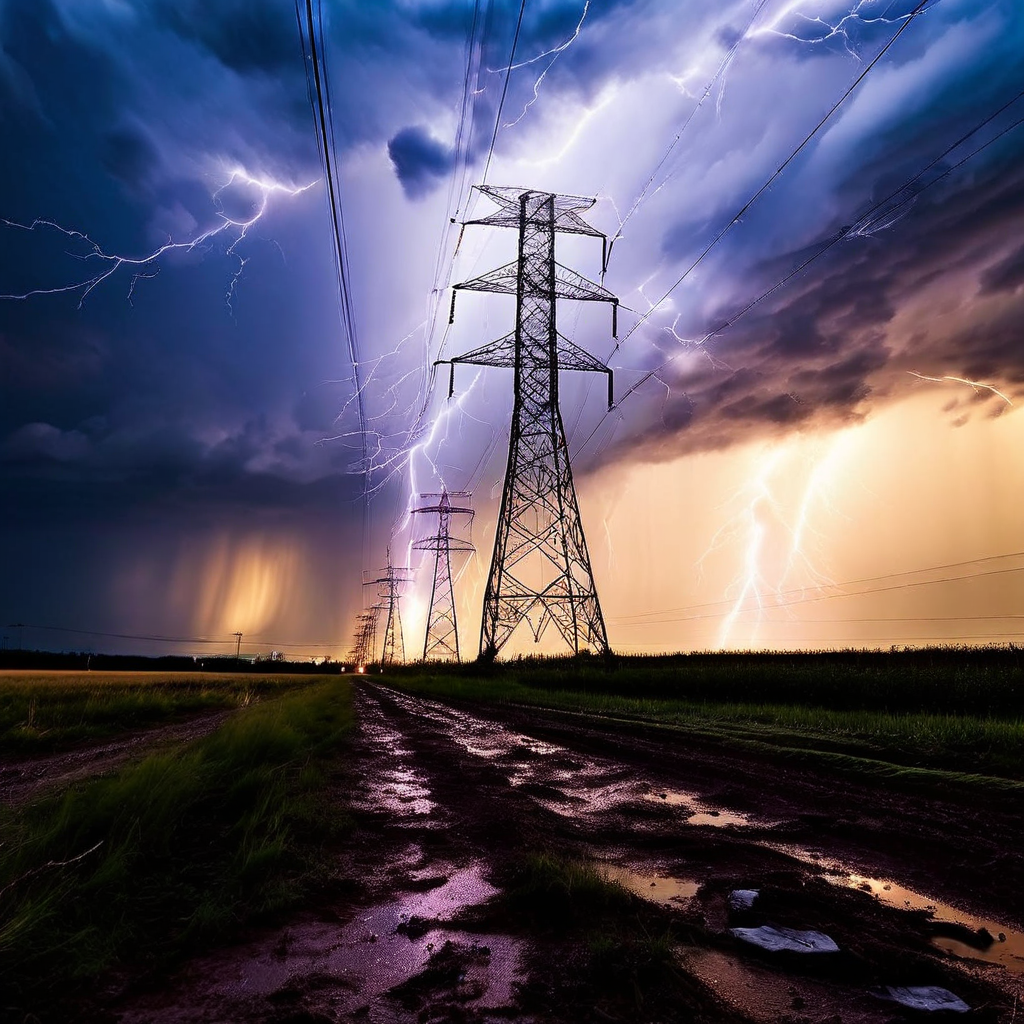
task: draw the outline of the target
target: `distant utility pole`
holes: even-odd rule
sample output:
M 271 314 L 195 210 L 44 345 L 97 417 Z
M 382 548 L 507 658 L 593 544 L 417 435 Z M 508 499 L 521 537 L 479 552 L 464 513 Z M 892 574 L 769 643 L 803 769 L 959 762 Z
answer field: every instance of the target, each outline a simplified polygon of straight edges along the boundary
M 405 661 L 405 652 L 400 613 L 400 588 L 412 578 L 410 568 L 393 566 L 389 547 L 387 553 L 387 564 L 376 579 L 364 580 L 364 586 L 376 585 L 378 589 L 378 596 L 382 599 L 387 610 L 387 616 L 383 640 L 380 665 L 384 666 L 396 662 L 401 663 Z
M 233 634 L 236 638 L 236 656 L 235 654 L 236 661 L 239 660 L 240 654 L 240 645 L 243 634 L 242 632 L 237 632 L 237 631 Z
M 491 661 L 524 619 L 538 642 L 551 622 L 574 654 L 584 646 L 606 654 L 608 641 L 582 526 L 558 400 L 559 369 L 606 373 L 609 407 L 612 401 L 612 370 L 556 331 L 556 298 L 610 302 L 612 306 L 612 335 L 616 335 L 617 296 L 555 262 L 556 232 L 594 236 L 606 243 L 605 236 L 580 217 L 596 200 L 516 188 L 477 186 L 479 191 L 497 204 L 500 210 L 468 224 L 512 227 L 518 231 L 518 257 L 514 262 L 457 285 L 453 288 L 516 295 L 515 332 L 451 360 L 449 395 L 454 391 L 454 364 L 467 363 L 514 368 L 514 396 L 508 460 L 490 572 L 485 592 L 479 658 Z M 454 321 L 455 295 L 453 291 L 450 321 Z
M 424 641 L 423 660 L 436 659 L 460 661 L 458 632 L 451 566 L 451 551 L 470 552 L 475 550 L 471 542 L 450 538 L 450 522 L 453 515 L 475 516 L 472 508 L 452 506 L 448 491 L 443 489 L 435 504 L 413 509 L 413 513 L 435 513 L 439 516 L 437 533 L 414 544 L 414 549 L 434 552 L 434 572 Z M 457 498 L 469 497 L 467 492 L 456 492 Z M 422 495 L 428 500 L 435 495 Z
M 7 625 L 9 629 L 18 629 L 18 643 L 17 650 L 23 650 L 23 635 L 24 623 L 18 622 Z

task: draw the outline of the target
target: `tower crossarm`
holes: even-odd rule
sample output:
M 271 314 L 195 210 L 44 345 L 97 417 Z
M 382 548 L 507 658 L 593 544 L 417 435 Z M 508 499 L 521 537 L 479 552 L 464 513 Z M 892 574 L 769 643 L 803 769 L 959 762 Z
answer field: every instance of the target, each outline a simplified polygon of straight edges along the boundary
M 556 263 L 554 278 L 554 297 L 583 301 L 603 301 L 618 306 L 618 298 L 607 289 L 572 270 Z M 519 294 L 518 262 L 513 262 L 481 275 L 453 285 L 453 293 L 462 290 L 515 295 Z M 551 293 L 544 282 L 545 287 L 531 288 L 523 286 L 523 294 L 548 297 Z
M 532 191 L 526 188 L 494 186 L 475 186 L 476 190 L 497 204 L 500 208 L 492 214 L 465 222 L 470 225 L 508 227 L 518 229 L 521 222 L 520 203 L 523 195 Z M 554 199 L 554 231 L 585 235 L 606 239 L 606 234 L 588 224 L 579 216 L 579 212 L 590 209 L 597 201 L 591 197 L 556 195 Z
M 511 333 L 459 356 L 446 360 L 437 360 L 433 365 L 450 364 L 448 398 L 454 395 L 454 375 L 455 365 L 460 363 L 509 368 L 515 368 L 515 334 Z M 608 408 L 612 407 L 614 398 L 612 369 L 582 348 L 559 333 L 557 337 L 557 364 L 560 371 L 565 370 L 602 373 L 607 375 L 608 387 Z M 435 508 L 413 511 L 436 511 Z

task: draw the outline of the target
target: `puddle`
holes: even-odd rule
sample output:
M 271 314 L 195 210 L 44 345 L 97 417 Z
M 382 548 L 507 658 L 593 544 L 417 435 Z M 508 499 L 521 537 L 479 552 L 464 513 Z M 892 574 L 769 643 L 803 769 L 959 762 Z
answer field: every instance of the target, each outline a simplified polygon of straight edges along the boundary
M 513 985 L 519 974 L 520 942 L 504 934 L 467 934 L 445 925 L 461 910 L 487 901 L 498 891 L 484 879 L 479 863 L 453 873 L 441 885 L 365 909 L 345 925 L 318 921 L 300 923 L 253 946 L 218 952 L 192 969 L 197 976 L 184 978 L 184 990 L 164 999 L 162 1006 L 132 1006 L 119 1017 L 126 1024 L 205 1019 L 236 1019 L 240 1000 L 268 996 L 275 1003 L 293 999 L 297 1004 L 314 992 L 317 1003 L 337 1017 L 359 1010 L 369 1021 L 392 1019 L 388 991 L 416 977 L 449 940 L 467 963 L 466 974 L 474 994 L 461 1003 L 484 1010 L 509 1006 L 513 997 Z M 435 863 L 428 870 L 437 872 L 445 870 Z
M 690 901 L 699 891 L 700 883 L 658 874 L 646 874 L 624 867 L 608 864 L 602 864 L 601 871 L 609 880 L 617 882 L 634 894 L 647 901 L 676 909 Z
M 511 787 L 526 787 L 532 799 L 549 811 L 567 817 L 606 812 L 620 806 L 650 801 L 684 809 L 688 812 L 687 824 L 720 828 L 745 828 L 754 824 L 748 815 L 708 805 L 695 794 L 676 790 L 651 789 L 651 783 L 638 779 L 618 762 L 584 758 L 567 748 L 507 728 L 501 725 L 437 702 L 389 691 L 387 696 L 406 712 L 434 723 L 469 754 L 492 761 L 505 774 Z M 561 791 L 545 797 L 544 788 Z
M 687 818 L 687 823 L 693 825 L 704 825 L 714 827 L 751 827 L 749 815 L 717 808 L 708 808 L 692 793 L 662 790 L 644 793 L 644 799 L 650 802 L 680 807 L 691 811 Z
M 399 817 L 420 817 L 429 815 L 436 808 L 429 789 L 412 764 L 410 751 L 403 746 L 401 734 L 390 727 L 377 715 L 364 711 L 361 726 L 365 740 L 381 750 L 383 756 L 374 759 L 374 764 L 384 765 L 380 773 L 364 779 L 359 792 L 354 796 L 353 804 L 357 809 L 374 810 L 384 809 Z
M 973 933 L 985 928 L 994 940 L 987 948 L 980 948 L 952 937 L 936 936 L 930 940 L 934 946 L 957 957 L 999 964 L 1015 975 L 1024 975 L 1024 933 L 1009 928 L 1001 923 L 971 915 L 887 880 L 870 878 L 856 874 L 825 874 L 825 879 L 834 884 L 867 892 L 884 904 L 895 908 L 927 911 L 932 921 L 944 924 L 962 925 Z

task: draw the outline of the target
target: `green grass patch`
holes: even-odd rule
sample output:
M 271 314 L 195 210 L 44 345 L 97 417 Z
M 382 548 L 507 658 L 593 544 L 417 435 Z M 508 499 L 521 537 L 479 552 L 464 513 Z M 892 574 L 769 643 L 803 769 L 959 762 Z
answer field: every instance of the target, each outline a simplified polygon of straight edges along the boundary
M 310 677 L 240 673 L 96 672 L 80 671 L 28 671 L 0 672 L 0 754 L 18 756 L 56 751 L 78 744 L 97 741 L 135 729 L 156 725 L 205 711 L 243 707 L 307 684 Z
M 647 723 L 718 742 L 771 748 L 856 769 L 855 761 L 906 768 L 907 779 L 928 771 L 978 779 L 1024 780 L 1024 675 L 1018 650 L 991 652 L 923 652 L 835 655 L 695 655 L 660 659 L 622 658 L 608 665 L 597 659 L 510 662 L 488 668 L 452 666 L 440 671 L 406 669 L 390 675 L 388 682 L 410 692 L 457 700 L 529 705 Z
M 677 970 L 676 951 L 681 940 L 693 938 L 693 928 L 674 922 L 663 910 L 648 904 L 609 877 L 600 863 L 549 851 L 525 853 L 513 869 L 501 899 L 501 922 L 541 935 L 547 941 L 570 946 L 571 971 L 556 971 L 536 993 L 528 985 L 522 994 L 525 1009 L 547 1012 L 553 991 L 559 1003 L 570 1005 L 603 1005 L 611 1019 L 722 1019 L 716 1012 L 710 1018 L 690 1011 L 716 1008 L 713 999 Z
M 607 877 L 598 864 L 549 852 L 536 852 L 525 855 L 514 869 L 511 882 L 504 895 L 505 906 L 516 916 L 527 920 L 531 925 L 554 928 L 561 930 L 593 925 L 601 920 L 628 912 L 636 900 L 621 884 Z
M 73 992 L 76 985 L 113 966 L 163 963 L 231 932 L 242 922 L 293 904 L 326 870 L 322 847 L 348 825 L 342 813 L 328 802 L 327 787 L 354 722 L 350 686 L 338 678 L 247 707 L 212 734 L 172 751 L 155 754 L 111 777 L 95 780 L 5 815 L 0 862 L 0 985 L 28 1008 L 54 992 Z

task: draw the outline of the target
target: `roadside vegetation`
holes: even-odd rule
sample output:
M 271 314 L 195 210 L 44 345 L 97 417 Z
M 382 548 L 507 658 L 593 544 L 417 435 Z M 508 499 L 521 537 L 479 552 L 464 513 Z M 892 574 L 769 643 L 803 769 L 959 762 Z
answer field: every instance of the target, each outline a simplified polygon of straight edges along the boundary
M 328 791 L 344 770 L 344 748 L 354 723 L 350 686 L 335 676 L 327 681 L 300 680 L 301 689 L 249 705 L 208 736 L 167 752 L 156 753 L 110 777 L 97 779 L 0 815 L 0 987 L 4 1009 L 40 1012 L 59 992 L 65 1000 L 111 967 L 154 968 L 228 935 L 243 923 L 293 905 L 312 889 L 332 882 L 325 849 L 349 827 Z
M 1024 649 L 947 650 L 882 653 L 700 655 L 648 658 L 525 659 L 484 667 L 473 665 L 392 669 L 387 682 L 415 693 L 449 699 L 535 706 L 602 716 L 610 722 L 639 722 L 720 743 L 771 750 L 774 754 L 829 764 L 834 767 L 914 783 L 945 780 L 998 786 L 1003 779 L 1011 789 L 1024 780 Z
M 0 671 L 0 756 L 15 757 L 52 752 L 83 743 L 97 742 L 136 729 L 165 723 L 207 711 L 243 707 L 307 684 L 310 678 L 292 675 L 262 675 L 250 673 L 207 673 L 40 671 Z
M 524 930 L 537 945 L 532 955 L 532 985 L 524 987 L 521 997 L 525 1008 L 543 1015 L 553 1003 L 570 1007 L 597 1006 L 604 1019 L 687 1019 L 711 1021 L 730 1019 L 712 995 L 680 970 L 676 954 L 679 944 L 694 941 L 694 928 L 632 894 L 618 882 L 608 877 L 600 863 L 548 850 L 523 853 L 511 866 L 506 889 L 490 911 L 502 925 Z M 570 971 L 552 953 L 567 941 L 573 950 Z

